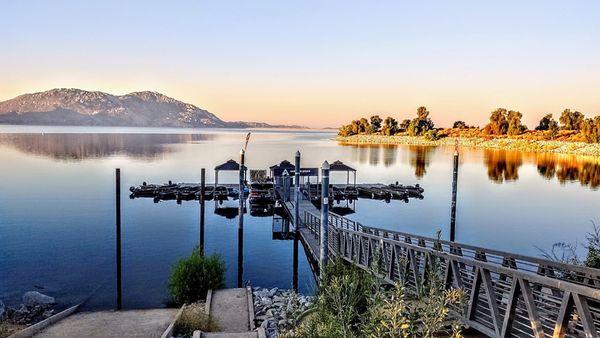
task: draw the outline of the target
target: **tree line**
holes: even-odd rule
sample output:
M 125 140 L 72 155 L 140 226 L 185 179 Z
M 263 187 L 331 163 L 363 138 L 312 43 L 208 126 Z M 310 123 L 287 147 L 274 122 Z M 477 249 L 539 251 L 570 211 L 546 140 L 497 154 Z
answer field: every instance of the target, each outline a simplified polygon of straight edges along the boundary
M 349 136 L 361 134 L 377 134 L 390 136 L 398 134 L 413 136 L 422 136 L 434 140 L 439 138 L 438 132 L 440 128 L 436 128 L 426 107 L 422 106 L 417 109 L 416 117 L 412 119 L 405 119 L 400 122 L 394 118 L 389 116 L 383 119 L 378 115 L 373 115 L 368 119 L 363 117 L 339 128 L 338 136 Z M 593 118 L 587 118 L 581 112 L 565 109 L 561 114 L 558 121 L 554 119 L 553 114 L 547 114 L 541 118 L 535 130 L 543 132 L 549 140 L 557 137 L 560 130 L 574 131 L 581 134 L 585 141 L 591 143 L 600 143 L 600 115 Z M 475 129 L 486 135 L 519 135 L 528 131 L 528 127 L 522 123 L 522 112 L 499 108 L 490 113 L 489 123 L 483 128 L 468 125 L 463 121 L 454 121 L 452 129 Z

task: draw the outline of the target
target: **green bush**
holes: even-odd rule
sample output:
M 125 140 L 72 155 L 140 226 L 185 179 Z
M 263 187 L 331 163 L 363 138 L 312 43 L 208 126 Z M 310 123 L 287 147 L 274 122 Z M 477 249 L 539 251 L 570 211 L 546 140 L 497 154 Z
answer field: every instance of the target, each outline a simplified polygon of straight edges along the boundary
M 320 285 L 313 313 L 294 330 L 284 333 L 281 337 L 426 337 L 443 336 L 461 337 L 462 323 L 456 319 L 448 321 L 451 308 L 463 314 L 466 304 L 464 291 L 457 289 L 445 289 L 443 269 L 433 261 L 429 272 L 429 280 L 419 294 L 411 294 L 399 283 L 393 286 L 385 286 L 372 274 L 339 260 L 329 264 L 325 271 L 325 276 Z M 372 267 L 373 272 L 378 270 Z
M 206 298 L 208 289 L 216 289 L 224 287 L 225 283 L 224 272 L 225 274 L 225 264 L 219 255 L 215 254 L 206 257 L 199 249 L 195 249 L 192 253 L 190 257 L 179 260 L 172 269 L 168 287 L 172 298 L 177 304 L 192 303 Z

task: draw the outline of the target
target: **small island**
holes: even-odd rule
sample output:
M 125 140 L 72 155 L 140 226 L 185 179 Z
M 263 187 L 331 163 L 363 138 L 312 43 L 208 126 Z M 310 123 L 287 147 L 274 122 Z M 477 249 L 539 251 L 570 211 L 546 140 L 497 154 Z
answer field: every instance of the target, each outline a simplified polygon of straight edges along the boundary
M 454 122 L 452 128 L 436 128 L 426 107 L 422 106 L 417 109 L 417 116 L 413 119 L 406 119 L 400 122 L 394 118 L 389 116 L 383 119 L 377 114 L 368 118 L 361 118 L 339 128 L 336 140 L 343 144 L 386 144 L 431 146 L 444 145 L 453 145 L 457 142 L 459 146 L 492 149 L 500 149 L 533 152 L 545 152 L 593 156 L 600 156 L 600 115 L 593 118 L 587 118 L 580 112 L 566 109 L 562 112 L 558 121 L 554 119 L 552 114 L 545 115 L 534 130 L 529 130 L 521 121 L 523 114 L 517 111 L 500 108 L 493 111 L 490 116 L 489 123 L 482 128 L 467 125 L 463 120 Z

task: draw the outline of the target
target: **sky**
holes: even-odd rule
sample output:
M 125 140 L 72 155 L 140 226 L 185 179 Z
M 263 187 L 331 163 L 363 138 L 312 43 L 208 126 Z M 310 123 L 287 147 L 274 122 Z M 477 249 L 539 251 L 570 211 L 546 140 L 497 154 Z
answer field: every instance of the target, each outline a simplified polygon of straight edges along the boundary
M 376 114 L 402 119 L 413 117 L 421 104 L 428 108 L 437 126 L 448 126 L 457 119 L 476 125 L 485 125 L 491 111 L 499 107 L 522 111 L 526 124 L 533 128 L 545 113 L 558 114 L 567 107 L 591 116 L 600 114 L 600 1 L 511 1 L 309 1 L 68 1 L 0 0 L 0 101 L 22 94 L 64 87 L 124 94 L 134 91 L 153 90 L 206 109 L 223 119 L 304 125 L 314 127 L 336 127 L 358 117 Z

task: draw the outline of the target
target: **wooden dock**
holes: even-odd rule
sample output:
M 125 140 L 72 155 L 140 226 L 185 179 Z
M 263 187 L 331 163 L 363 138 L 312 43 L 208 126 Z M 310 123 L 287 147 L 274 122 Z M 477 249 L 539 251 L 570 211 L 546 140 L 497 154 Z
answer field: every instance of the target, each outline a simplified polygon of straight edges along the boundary
M 460 314 L 469 326 L 490 337 L 516 336 L 521 337 L 556 337 L 575 336 L 600 337 L 600 270 L 583 267 L 427 237 L 370 227 L 330 212 L 328 225 L 330 257 L 338 257 L 370 272 L 376 255 L 382 256 L 378 277 L 389 283 L 402 282 L 407 288 L 407 292 L 419 292 L 428 281 L 427 267 L 434 261 L 441 264 L 447 287 L 461 288 L 468 296 L 469 301 L 466 313 Z M 309 200 L 301 199 L 299 203 L 299 224 L 294 224 L 297 230 L 313 272 L 318 277 L 320 244 L 320 211 Z M 280 200 L 293 224 L 294 204 L 293 199 L 286 201 Z

